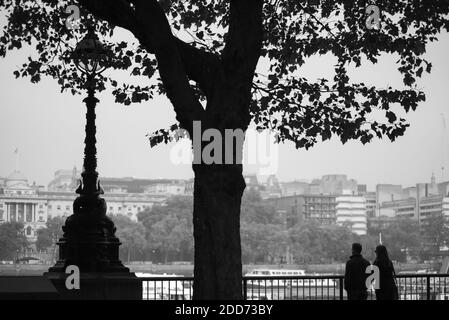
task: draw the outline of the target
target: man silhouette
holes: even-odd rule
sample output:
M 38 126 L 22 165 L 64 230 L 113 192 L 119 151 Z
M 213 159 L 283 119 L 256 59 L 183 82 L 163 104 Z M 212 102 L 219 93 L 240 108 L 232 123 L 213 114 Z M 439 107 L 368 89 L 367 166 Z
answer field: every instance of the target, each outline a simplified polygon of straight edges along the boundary
M 346 263 L 344 283 L 344 288 L 347 292 L 348 300 L 366 300 L 368 295 L 368 294 L 365 282 L 369 274 L 365 273 L 367 267 L 370 266 L 370 262 L 364 258 L 361 254 L 362 248 L 361 244 L 357 243 L 352 243 L 352 254 L 349 261 Z

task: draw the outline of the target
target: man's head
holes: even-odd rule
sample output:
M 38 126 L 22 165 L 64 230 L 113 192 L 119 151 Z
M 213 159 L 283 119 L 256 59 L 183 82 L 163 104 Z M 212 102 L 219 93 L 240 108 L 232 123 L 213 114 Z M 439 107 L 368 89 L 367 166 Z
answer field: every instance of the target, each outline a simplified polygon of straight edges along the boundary
M 362 251 L 362 247 L 360 243 L 353 243 L 352 246 L 352 254 L 361 254 Z

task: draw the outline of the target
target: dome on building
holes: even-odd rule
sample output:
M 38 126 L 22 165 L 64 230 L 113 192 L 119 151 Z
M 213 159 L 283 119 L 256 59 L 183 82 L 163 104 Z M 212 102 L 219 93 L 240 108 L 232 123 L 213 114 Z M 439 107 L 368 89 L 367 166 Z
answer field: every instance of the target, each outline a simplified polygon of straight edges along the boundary
M 23 181 L 27 181 L 27 179 L 23 174 L 23 173 L 18 170 L 14 170 L 7 178 L 6 180 Z
M 27 178 L 18 170 L 14 170 L 6 179 L 6 186 L 14 186 L 19 184 L 26 185 L 27 185 Z

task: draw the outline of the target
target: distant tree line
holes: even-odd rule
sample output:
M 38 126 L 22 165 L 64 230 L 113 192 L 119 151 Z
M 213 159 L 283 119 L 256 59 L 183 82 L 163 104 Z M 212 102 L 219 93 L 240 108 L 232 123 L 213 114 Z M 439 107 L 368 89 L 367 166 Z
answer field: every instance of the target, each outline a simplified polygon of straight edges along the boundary
M 447 219 L 442 215 L 423 219 L 420 224 L 418 221 L 404 218 L 391 223 L 384 227 L 369 227 L 369 232 L 372 237 L 381 234 L 383 243 L 387 245 L 390 254 L 396 261 L 406 261 L 407 256 L 416 261 L 430 260 L 441 254 L 441 250 L 447 249 L 449 242 L 449 228 Z
M 63 231 L 62 230 L 62 226 L 64 225 L 65 219 L 61 217 L 53 217 L 55 218 L 48 219 L 46 223 L 46 227 L 37 230 L 37 234 L 36 249 L 39 251 L 45 251 L 49 249 L 55 250 L 55 246 L 57 242 L 62 236 Z
M 126 262 L 131 261 L 150 261 L 164 263 L 175 261 L 193 261 L 193 236 L 192 213 L 193 203 L 192 198 L 182 197 L 174 197 L 169 199 L 165 205 L 156 205 L 151 208 L 141 212 L 137 215 L 138 221 L 136 222 L 125 216 L 119 215 L 111 216 L 117 228 L 117 235 L 122 243 L 120 251 L 121 259 Z
M 27 248 L 29 244 L 26 237 L 24 233 L 24 227 L 22 223 L 18 222 L 9 222 L 0 224 L 0 260 L 16 260 L 19 256 L 20 252 Z
M 399 262 L 407 262 L 407 257 L 420 261 L 432 258 L 439 249 L 449 244 L 449 231 L 443 217 L 428 219 L 426 223 L 420 226 L 416 221 L 408 219 L 400 220 L 381 228 L 369 226 L 367 235 L 359 236 L 350 231 L 350 225 L 324 225 L 312 220 L 307 220 L 294 224 L 287 223 L 288 218 L 277 213 L 276 209 L 262 200 L 259 193 L 253 190 L 247 190 L 242 200 L 241 222 L 242 257 L 245 264 L 265 264 L 292 263 L 296 264 L 341 263 L 347 260 L 350 254 L 350 250 L 352 242 L 360 242 L 363 247 L 363 254 L 372 261 L 375 247 L 379 242 L 379 234 L 382 233 L 382 241 L 388 248 L 391 258 Z M 194 261 L 192 212 L 193 202 L 191 197 L 172 197 L 163 205 L 157 205 L 139 213 L 136 222 L 124 215 L 111 216 L 117 228 L 117 235 L 122 242 L 120 253 L 122 261 L 152 261 L 156 263 L 167 263 L 175 261 Z M 13 260 L 19 252 L 30 246 L 24 234 L 22 224 L 15 222 L 0 224 L 0 260 Z M 63 218 L 56 217 L 47 221 L 45 228 L 39 229 L 35 246 L 38 251 L 55 250 L 56 242 L 62 235 Z

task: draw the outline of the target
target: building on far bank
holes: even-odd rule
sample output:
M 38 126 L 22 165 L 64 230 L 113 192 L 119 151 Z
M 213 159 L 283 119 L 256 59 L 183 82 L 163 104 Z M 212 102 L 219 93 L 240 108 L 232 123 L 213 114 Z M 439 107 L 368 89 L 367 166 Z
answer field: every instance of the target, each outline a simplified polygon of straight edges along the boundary
M 443 214 L 443 204 L 445 197 L 441 195 L 430 195 L 430 196 L 419 198 L 410 198 L 393 201 L 384 202 L 379 209 L 379 214 L 377 217 L 382 218 L 389 217 L 387 218 L 407 219 L 411 219 L 422 222 L 429 218 L 435 217 Z
M 149 194 L 175 195 L 184 195 L 186 192 L 186 186 L 184 182 L 182 181 L 169 181 L 171 182 L 167 182 L 161 183 L 161 182 L 149 185 L 149 186 L 144 189 L 144 193 Z
M 287 228 L 291 227 L 304 221 L 315 221 L 322 225 L 348 225 L 354 233 L 364 235 L 367 231 L 367 220 L 366 201 L 363 196 L 351 195 L 353 190 L 348 190 L 351 194 L 341 195 L 297 195 L 268 199 L 263 200 L 274 207 L 279 215 L 285 218 Z
M 80 176 L 81 178 L 81 172 L 75 167 L 71 170 L 66 170 L 64 169 L 58 170 L 54 173 L 54 177 L 47 186 L 47 191 L 58 192 L 63 192 L 74 191 L 78 187 Z
M 316 221 L 324 225 L 336 224 L 336 213 L 335 208 L 336 204 L 335 200 L 335 196 L 327 195 L 292 195 L 283 197 L 266 199 L 264 201 L 274 207 L 279 215 L 285 219 L 287 228 L 291 227 L 303 221 Z
M 352 190 L 343 191 L 343 195 L 336 197 L 336 223 L 340 225 L 346 225 L 351 228 L 353 232 L 359 235 L 367 235 L 367 228 L 368 224 L 367 220 L 366 201 L 364 197 L 352 194 Z
M 15 221 L 20 221 L 24 223 L 24 227 L 25 235 L 29 238 L 35 237 L 35 231 L 39 228 L 45 226 L 46 219 L 46 215 L 43 208 L 45 203 L 44 199 L 39 198 L 38 193 L 40 188 L 34 185 L 29 185 L 27 178 L 18 170 L 14 170 L 8 177 L 4 179 L 4 183 L 0 188 L 0 223 Z
M 378 184 L 376 187 L 376 203 L 378 207 L 378 208 L 385 202 L 390 202 L 403 199 L 403 190 L 401 185 L 385 184 Z
M 292 195 L 292 196 L 269 198 L 264 200 L 265 203 L 270 205 L 274 207 L 278 216 L 285 221 L 286 228 L 290 228 L 296 225 L 301 223 L 304 219 L 303 209 L 304 203 L 304 197 Z
M 339 195 L 343 193 L 343 190 L 350 190 L 352 194 L 358 194 L 358 191 L 361 187 L 363 190 L 363 186 L 358 185 L 356 180 L 352 179 L 348 179 L 347 175 L 341 174 L 333 174 L 329 175 L 324 175 L 319 179 L 315 179 L 310 183 L 301 180 L 299 181 L 285 182 L 281 183 L 282 196 L 299 195 Z
M 274 175 L 269 175 L 267 176 L 260 176 L 259 179 L 259 183 L 261 184 L 260 191 L 261 196 L 263 199 L 274 198 L 278 198 L 282 196 L 282 190 L 279 182 L 276 176 Z
M 416 208 L 413 217 L 417 218 L 420 213 L 418 209 L 420 208 L 419 202 L 424 199 L 441 196 L 447 196 L 449 189 L 449 182 L 436 183 L 436 179 L 433 173 L 430 180 L 430 183 L 417 183 L 415 186 L 404 188 L 400 185 L 382 184 L 378 184 L 376 187 L 376 217 L 387 216 L 391 216 L 393 207 L 405 205 L 403 206 L 410 207 L 415 202 Z M 404 208 L 398 211 L 403 215 L 407 215 L 411 218 L 411 213 L 408 209 Z
M 289 182 L 284 182 L 280 183 L 281 189 L 281 193 L 284 197 L 296 195 L 309 194 L 310 192 L 310 187 L 308 182 L 302 181 L 293 181 Z
M 69 175 L 67 171 L 61 170 L 56 171 L 56 178 L 50 183 L 49 188 L 53 191 L 45 191 L 43 187 L 29 184 L 27 179 L 20 171 L 16 170 L 4 180 L 4 184 L 0 186 L 0 223 L 17 221 L 23 223 L 25 234 L 29 240 L 33 242 L 37 239 L 37 230 L 44 227 L 49 219 L 56 217 L 61 217 L 65 218 L 73 213 L 73 202 L 78 195 L 74 191 L 75 182 L 79 180 L 69 176 L 78 172 L 75 170 Z M 155 204 L 163 204 L 171 193 L 132 193 L 124 192 L 125 188 L 118 188 L 119 184 L 116 183 L 113 189 L 111 186 L 108 191 L 103 196 L 107 204 L 107 215 L 113 215 L 122 214 L 131 218 L 132 220 L 137 221 L 137 214 L 142 211 L 150 208 Z M 125 185 L 130 181 L 126 181 L 121 185 Z M 154 186 L 159 185 L 155 182 Z
M 336 224 L 336 197 L 333 195 L 304 195 L 304 200 L 303 211 L 304 219 L 309 220 L 313 220 L 325 225 Z
M 376 213 L 376 193 L 374 192 L 366 192 L 361 195 L 365 198 L 366 204 L 366 208 L 367 218 L 371 217 L 375 217 Z
M 121 194 L 119 193 L 141 194 L 141 193 L 152 194 L 177 195 L 188 194 L 187 181 L 179 179 L 144 179 L 129 177 L 118 178 L 112 177 L 100 177 L 99 179 L 101 186 L 106 193 Z M 54 175 L 54 177 L 49 183 L 47 187 L 48 191 L 61 192 L 74 192 L 79 184 L 81 172 L 75 167 L 71 170 L 57 170 Z
M 266 201 L 274 206 L 278 212 L 286 216 L 286 220 L 292 222 L 287 226 L 291 226 L 302 221 L 316 221 L 322 225 L 336 225 L 338 220 L 337 211 L 338 199 L 342 200 L 347 198 L 340 198 L 344 193 L 353 196 L 356 201 L 363 201 L 363 209 L 364 221 L 358 221 L 356 215 L 346 219 L 343 212 L 343 207 L 340 209 L 341 221 L 345 220 L 348 223 L 352 221 L 349 225 L 354 225 L 353 231 L 357 233 L 366 233 L 367 224 L 366 219 L 366 201 L 364 197 L 358 196 L 359 192 L 368 195 L 371 214 L 375 211 L 375 193 L 367 193 L 365 185 L 359 185 L 355 179 L 348 179 L 346 175 L 334 174 L 336 175 L 325 175 L 320 179 L 315 179 L 310 183 L 303 181 L 297 181 L 280 183 L 282 196 L 275 199 L 266 199 Z M 352 206 L 357 207 L 350 202 L 352 213 L 360 213 L 353 210 Z M 340 207 L 345 205 L 341 202 Z
M 356 180 L 352 179 L 348 179 L 347 175 L 341 174 L 335 174 L 331 175 L 325 175 L 321 177 L 320 184 L 320 193 L 324 194 L 335 195 L 340 195 L 344 193 L 349 193 L 354 195 L 358 195 L 358 185 Z

